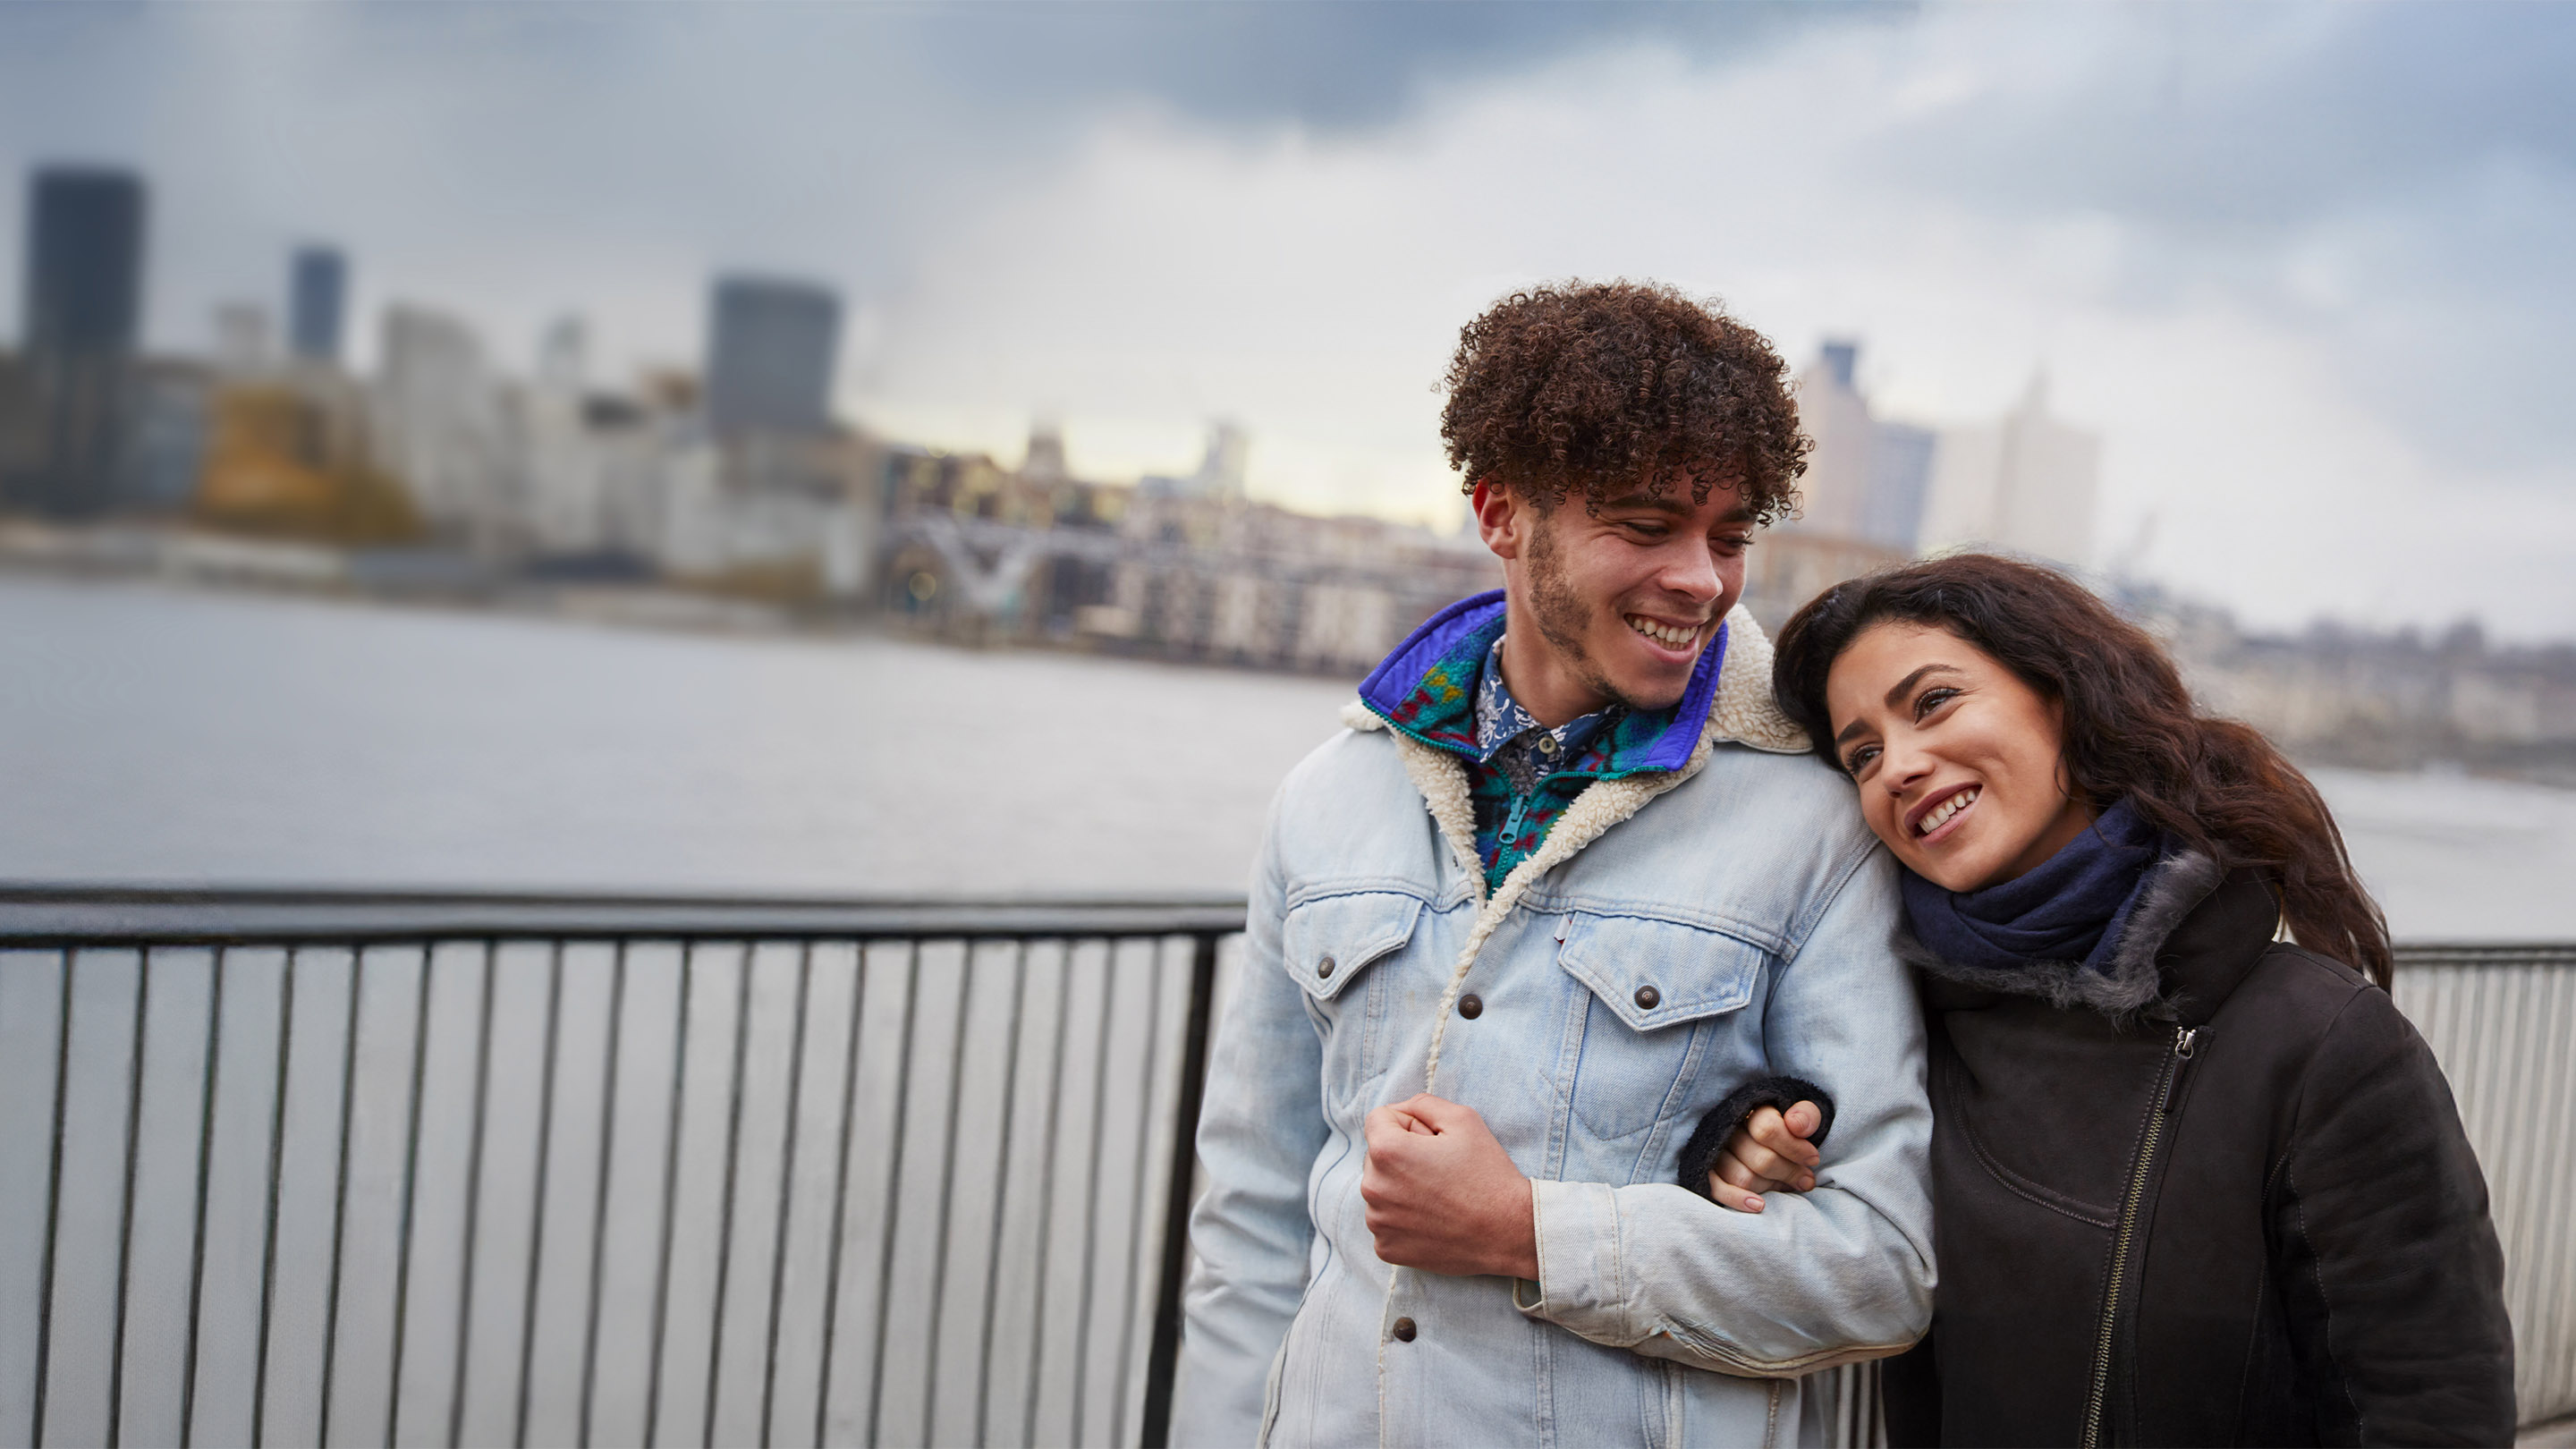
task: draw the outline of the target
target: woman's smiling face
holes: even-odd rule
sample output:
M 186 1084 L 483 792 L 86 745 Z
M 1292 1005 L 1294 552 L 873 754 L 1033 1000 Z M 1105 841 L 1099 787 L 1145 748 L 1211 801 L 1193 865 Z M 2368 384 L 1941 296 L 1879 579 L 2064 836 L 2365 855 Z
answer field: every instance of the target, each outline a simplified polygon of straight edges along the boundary
M 2064 788 L 2061 710 L 1981 649 L 1940 627 L 1886 620 L 1863 630 L 1830 666 L 1826 692 L 1836 758 L 1857 783 L 1865 821 L 1907 867 L 1946 890 L 1966 893 L 2013 879 L 2044 862 L 2091 823 L 2092 812 Z

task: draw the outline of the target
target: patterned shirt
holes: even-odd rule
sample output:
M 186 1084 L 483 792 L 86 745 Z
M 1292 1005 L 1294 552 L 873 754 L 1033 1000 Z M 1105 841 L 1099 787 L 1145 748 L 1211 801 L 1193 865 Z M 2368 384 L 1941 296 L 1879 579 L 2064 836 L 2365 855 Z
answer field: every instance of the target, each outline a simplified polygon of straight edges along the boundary
M 1555 823 L 1594 780 L 1675 768 L 1689 756 L 1712 706 L 1727 636 L 1723 626 L 1704 652 L 1679 705 L 1649 712 L 1612 707 L 1549 731 L 1512 700 L 1501 680 L 1498 651 L 1506 613 L 1499 589 L 1461 601 L 1437 613 L 1395 650 L 1362 684 L 1362 701 L 1398 732 L 1460 758 L 1467 776 L 1479 854 L 1489 891 L 1540 848 Z
M 1484 661 L 1475 704 L 1477 759 L 1470 771 L 1470 796 L 1475 815 L 1478 850 L 1487 870 L 1489 888 L 1497 886 L 1515 864 L 1542 845 L 1548 829 L 1573 795 L 1540 789 L 1560 768 L 1599 768 L 1588 747 L 1627 712 L 1615 704 L 1552 728 L 1543 725 L 1514 699 L 1502 675 L 1502 638 L 1496 638 Z

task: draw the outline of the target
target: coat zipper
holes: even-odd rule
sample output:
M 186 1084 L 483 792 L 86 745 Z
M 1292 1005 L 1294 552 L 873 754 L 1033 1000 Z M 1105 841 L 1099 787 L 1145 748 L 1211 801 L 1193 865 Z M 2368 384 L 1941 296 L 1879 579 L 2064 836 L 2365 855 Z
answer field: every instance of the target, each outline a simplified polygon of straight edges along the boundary
M 2116 1328 L 2126 1268 L 2149 1175 L 2164 1132 L 2165 1120 L 2176 1105 L 2184 1073 L 2193 1059 L 2199 1028 L 2178 1029 L 2160 1073 L 2155 1100 L 2117 1222 L 2083 1433 L 2080 1440 L 2081 1449 L 2099 1449 Z

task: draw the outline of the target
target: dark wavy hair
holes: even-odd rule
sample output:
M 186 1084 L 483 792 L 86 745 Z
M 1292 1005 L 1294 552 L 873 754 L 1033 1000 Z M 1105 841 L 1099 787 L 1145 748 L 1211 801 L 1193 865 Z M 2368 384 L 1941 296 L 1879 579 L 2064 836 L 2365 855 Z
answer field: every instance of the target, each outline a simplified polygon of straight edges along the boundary
M 1441 433 L 1464 490 L 1489 477 L 1545 508 L 1575 493 L 1593 510 L 1614 491 L 1642 482 L 1657 491 L 1680 470 L 1691 474 L 1695 505 L 1717 484 L 1733 481 L 1758 522 L 1768 524 L 1791 513 L 1811 442 L 1801 434 L 1784 364 L 1767 339 L 1718 310 L 1662 284 L 1565 282 L 1512 293 L 1465 326 L 1447 374 Z
M 2346 961 L 2385 989 L 2393 964 L 2384 916 L 2357 878 L 2332 814 L 2310 781 L 2255 728 L 2198 713 L 2173 661 L 2154 639 L 2077 582 L 2053 570 L 2009 557 L 1965 553 L 1899 566 L 1840 584 L 1798 610 L 1778 639 L 1773 686 L 1781 709 L 1808 731 L 1819 755 L 1837 766 L 1826 700 L 1827 677 L 1835 660 L 1871 625 L 1889 621 L 1940 627 L 1984 651 L 2063 711 L 2062 757 L 2073 789 L 2099 811 L 2125 798 L 2153 825 L 2215 858 L 2224 868 L 2253 867 L 2272 883 L 2298 942 Z

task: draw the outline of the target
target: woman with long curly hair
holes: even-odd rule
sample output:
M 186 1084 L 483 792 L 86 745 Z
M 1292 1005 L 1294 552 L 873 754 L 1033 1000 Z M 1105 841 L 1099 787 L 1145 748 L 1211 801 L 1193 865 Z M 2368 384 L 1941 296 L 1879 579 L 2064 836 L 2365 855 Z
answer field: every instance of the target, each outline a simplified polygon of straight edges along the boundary
M 1860 813 L 1902 866 L 1905 915 L 1929 1030 L 1938 1285 L 1931 1337 L 1884 1369 L 1889 1431 L 1898 1444 L 2504 1444 L 2515 1429 L 2511 1340 L 2484 1184 L 2440 1068 L 2391 1000 L 2388 932 L 2315 788 L 2253 728 L 2198 713 L 2173 663 L 2153 639 L 2065 575 L 2006 557 L 1968 554 L 1915 563 L 1841 584 L 1800 610 L 1780 636 L 1774 678 L 1779 704 L 1855 787 Z M 1830 1101 L 1754 1112 L 1711 1159 L 1705 1190 L 1739 1210 L 1832 1172 L 1818 1144 Z

